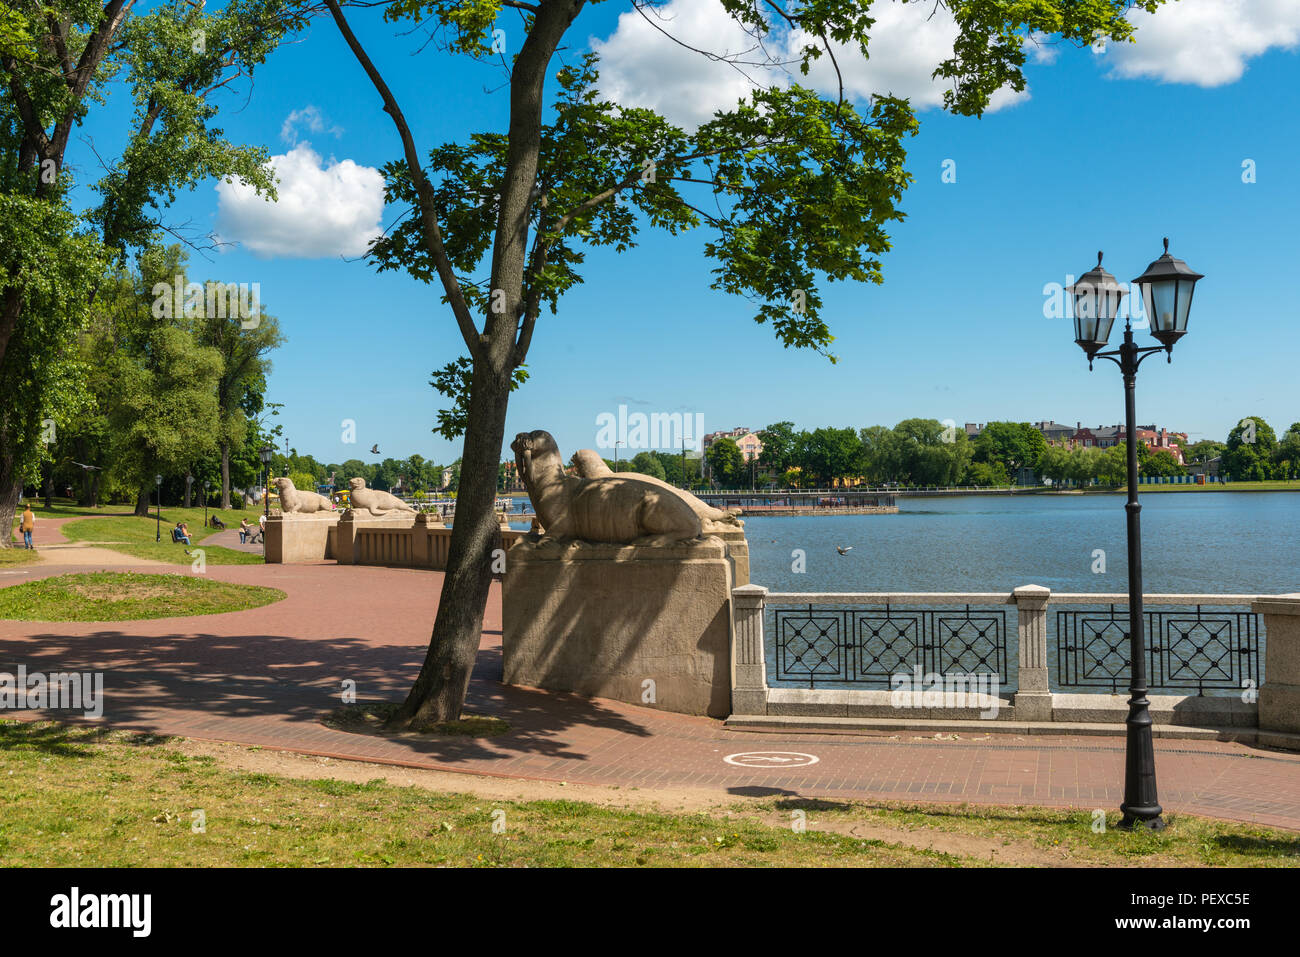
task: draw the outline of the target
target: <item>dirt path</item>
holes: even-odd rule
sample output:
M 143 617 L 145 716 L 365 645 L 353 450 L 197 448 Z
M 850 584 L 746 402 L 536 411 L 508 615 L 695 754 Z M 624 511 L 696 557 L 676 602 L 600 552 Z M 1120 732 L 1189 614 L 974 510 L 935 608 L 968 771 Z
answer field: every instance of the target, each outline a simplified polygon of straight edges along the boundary
M 173 568 L 177 567 L 169 563 L 134 556 L 107 548 L 95 547 L 101 543 L 65 542 L 38 546 L 39 566 L 80 566 L 102 564 L 106 566 L 140 566 Z

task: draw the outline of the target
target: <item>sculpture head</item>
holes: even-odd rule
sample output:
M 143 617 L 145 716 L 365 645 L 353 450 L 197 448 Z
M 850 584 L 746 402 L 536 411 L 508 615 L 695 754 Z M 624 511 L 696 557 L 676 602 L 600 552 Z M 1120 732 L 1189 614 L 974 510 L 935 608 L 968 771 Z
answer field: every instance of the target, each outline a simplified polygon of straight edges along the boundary
M 282 493 L 286 490 L 296 490 L 294 484 L 290 478 L 286 477 L 278 477 L 274 480 L 274 484 L 278 490 Z
M 365 488 L 366 484 L 364 478 L 357 477 L 349 479 L 349 486 L 353 491 Z
M 541 487 L 563 479 L 563 463 L 556 442 L 549 432 L 540 430 L 525 433 L 518 433 L 510 447 L 515 453 L 517 473 L 531 494 L 541 483 Z
M 601 456 L 595 451 L 591 449 L 580 449 L 573 454 L 570 464 L 578 476 L 585 478 L 592 478 L 612 473 Z

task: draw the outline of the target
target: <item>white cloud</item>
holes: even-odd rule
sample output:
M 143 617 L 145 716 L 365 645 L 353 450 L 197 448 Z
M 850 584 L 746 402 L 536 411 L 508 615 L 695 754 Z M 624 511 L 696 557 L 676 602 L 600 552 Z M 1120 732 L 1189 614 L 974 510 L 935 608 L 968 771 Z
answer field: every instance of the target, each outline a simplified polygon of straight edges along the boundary
M 325 118 L 319 109 L 313 105 L 309 105 L 302 109 L 291 111 L 282 125 L 280 135 L 283 140 L 291 145 L 295 145 L 300 141 L 297 132 L 298 125 L 304 125 L 309 132 L 316 133 L 326 132 L 337 137 L 343 133 L 342 127 L 335 125 L 327 127 Z
M 717 54 L 740 54 L 739 59 L 755 61 L 766 58 L 763 50 L 753 50 L 756 41 L 736 25 L 717 0 L 673 0 L 657 11 L 660 30 L 635 11 L 620 15 L 616 31 L 605 40 L 593 39 L 592 47 L 601 57 L 601 92 L 620 104 L 649 107 L 690 128 L 749 95 L 752 80 L 767 85 L 803 82 L 830 96 L 838 92 L 838 78 L 828 56 L 815 61 L 806 79 L 794 64 L 787 72 L 743 65 L 744 74 L 729 65 L 712 61 L 664 36 L 665 32 L 685 44 Z M 958 29 L 948 9 L 922 4 L 898 2 L 874 6 L 869 60 L 853 45 L 832 44 L 848 96 L 864 100 L 879 93 L 907 97 L 917 109 L 940 106 L 949 82 L 930 77 L 936 67 L 951 54 Z M 780 60 L 793 60 L 807 43 L 804 33 L 775 31 L 766 40 L 767 51 Z M 1028 94 L 1004 90 L 995 95 L 989 109 L 997 110 L 1028 98 Z
M 716 110 L 733 108 L 739 99 L 747 99 L 753 86 L 742 70 L 764 84 L 780 82 L 783 74 L 748 66 L 737 67 L 713 61 L 663 35 L 719 55 L 730 55 L 740 60 L 759 61 L 767 57 L 762 51 L 754 49 L 756 41 L 741 29 L 717 0 L 674 0 L 659 9 L 647 9 L 644 17 L 634 10 L 619 15 L 616 31 L 605 40 L 591 39 L 592 49 L 600 55 L 600 92 L 621 105 L 647 107 L 686 127 L 693 127 L 710 118 Z
M 1154 15 L 1136 10 L 1129 14 L 1136 28 L 1134 44 L 1109 44 L 1106 56 L 1113 58 L 1113 74 L 1123 77 L 1154 77 L 1164 81 L 1212 87 L 1236 82 L 1243 74 L 1248 60 L 1276 47 L 1290 50 L 1300 43 L 1300 3 L 1295 0 L 1184 0 L 1160 7 Z
M 218 234 L 224 241 L 238 241 L 254 253 L 264 257 L 311 258 L 360 255 L 380 232 L 380 220 L 384 206 L 383 178 L 379 170 L 347 160 L 325 161 L 304 141 L 288 152 L 270 158 L 277 177 L 278 202 L 268 202 L 243 181 L 218 182 Z

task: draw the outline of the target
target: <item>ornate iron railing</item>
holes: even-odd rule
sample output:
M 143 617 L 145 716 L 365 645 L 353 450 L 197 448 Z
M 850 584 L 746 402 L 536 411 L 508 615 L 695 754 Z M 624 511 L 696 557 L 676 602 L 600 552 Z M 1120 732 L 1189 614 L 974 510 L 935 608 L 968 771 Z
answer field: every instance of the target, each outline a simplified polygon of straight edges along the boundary
M 1148 685 L 1153 690 L 1194 690 L 1201 696 L 1209 690 L 1257 687 L 1261 682 L 1259 658 L 1261 628 L 1258 614 L 1239 611 L 1206 611 L 1201 604 L 1186 609 L 1145 611 Z M 1058 684 L 1064 688 L 1108 688 L 1115 694 L 1127 688 L 1130 677 L 1128 662 L 1129 622 L 1127 607 L 1112 604 L 1103 609 L 1059 609 L 1056 614 L 1056 655 Z
M 919 669 L 924 673 L 996 674 L 1003 685 L 1010 683 L 1006 610 L 965 605 L 948 608 L 908 608 L 886 603 L 878 607 L 769 606 L 773 618 L 777 681 L 807 682 L 807 686 L 852 683 L 868 687 L 889 687 L 892 675 Z

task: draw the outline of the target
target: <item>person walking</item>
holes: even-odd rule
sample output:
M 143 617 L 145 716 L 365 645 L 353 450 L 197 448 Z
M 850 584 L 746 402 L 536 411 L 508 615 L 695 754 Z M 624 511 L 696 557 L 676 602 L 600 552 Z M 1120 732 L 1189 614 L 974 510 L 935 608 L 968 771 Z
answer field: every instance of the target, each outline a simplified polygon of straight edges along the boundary
M 33 543 L 33 537 L 35 520 L 29 504 L 25 507 L 21 517 L 20 528 L 23 534 L 24 547 L 29 550 L 34 548 Z
M 240 540 L 241 544 L 247 543 L 250 527 L 246 518 L 241 518 L 239 530 Z

